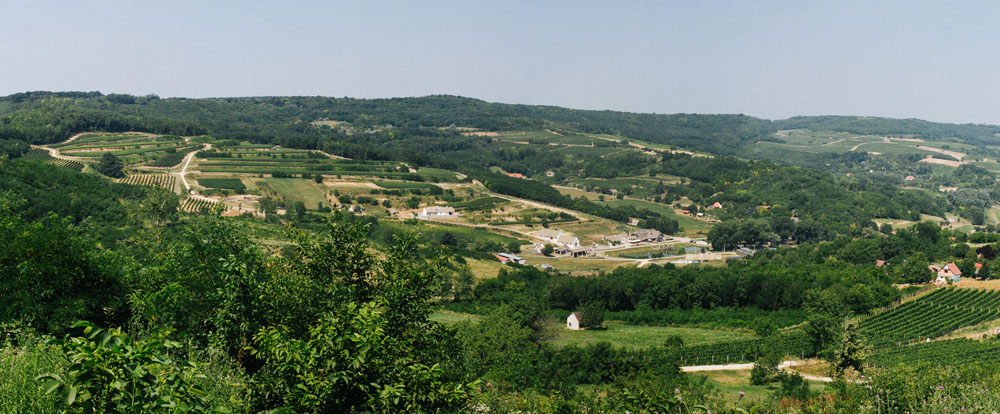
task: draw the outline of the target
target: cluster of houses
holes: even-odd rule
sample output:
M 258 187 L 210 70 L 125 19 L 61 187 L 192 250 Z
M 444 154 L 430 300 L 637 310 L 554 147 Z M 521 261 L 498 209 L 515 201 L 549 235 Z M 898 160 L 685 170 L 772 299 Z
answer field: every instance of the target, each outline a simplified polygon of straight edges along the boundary
M 345 211 L 357 214 L 364 214 L 365 210 L 362 206 L 358 205 L 349 205 L 351 206 L 343 205 L 339 205 L 335 208 L 342 211 Z
M 698 212 L 694 214 L 689 210 L 685 210 L 687 209 L 681 211 L 683 215 L 695 215 L 698 217 L 705 217 L 705 213 L 703 212 Z M 720 202 L 716 202 L 711 205 L 704 208 L 704 210 L 706 210 L 719 209 L 723 207 L 721 203 Z
M 617 233 L 604 236 L 602 239 L 612 245 L 625 244 L 635 244 L 649 242 L 662 242 L 664 239 L 664 235 L 659 231 L 651 229 L 640 229 L 627 233 Z
M 563 256 L 577 257 L 593 255 L 593 249 L 581 246 L 579 238 L 569 233 L 566 233 L 560 230 L 550 229 L 543 229 L 536 234 L 536 237 L 545 241 L 535 245 L 534 250 L 540 254 L 546 244 L 552 244 L 555 248 L 554 253 Z

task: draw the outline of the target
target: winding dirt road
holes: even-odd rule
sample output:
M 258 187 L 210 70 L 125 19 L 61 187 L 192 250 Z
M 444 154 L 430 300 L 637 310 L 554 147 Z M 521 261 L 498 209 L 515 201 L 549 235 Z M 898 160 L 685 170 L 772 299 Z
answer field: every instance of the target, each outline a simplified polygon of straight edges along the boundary
M 681 367 L 681 372 L 694 372 L 717 371 L 728 371 L 749 370 L 753 368 L 754 363 L 745 363 L 741 364 L 708 365 L 692 366 L 687 366 Z M 778 366 L 778 369 L 786 371 L 795 372 L 791 368 L 805 363 L 800 361 L 789 360 L 781 362 Z M 806 380 L 817 382 L 831 382 L 834 380 L 830 377 L 817 376 L 799 373 Z
M 194 193 L 191 188 L 190 184 L 186 178 L 188 166 L 198 152 L 202 150 L 212 149 L 211 144 L 206 144 L 201 148 L 191 152 L 185 156 L 181 171 L 170 173 L 178 176 L 185 188 L 185 192 L 192 198 L 204 200 L 212 202 L 219 202 L 220 200 Z

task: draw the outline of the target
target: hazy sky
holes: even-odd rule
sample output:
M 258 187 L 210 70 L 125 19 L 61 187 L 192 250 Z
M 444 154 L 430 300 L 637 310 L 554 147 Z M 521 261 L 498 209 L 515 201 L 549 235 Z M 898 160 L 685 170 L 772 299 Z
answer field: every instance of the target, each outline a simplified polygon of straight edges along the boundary
M 0 95 L 30 90 L 85 90 L 192 97 L 271 95 L 306 95 L 383 97 L 455 94 L 491 101 L 644 112 L 742 113 L 773 119 L 798 115 L 843 114 L 922 118 L 937 121 L 1000 124 L 1000 2 L 842 1 L 617 1 L 597 2 L 513 1 L 361 1 L 346 3 L 319 1 L 78 1 L 7 1 L 0 5 Z

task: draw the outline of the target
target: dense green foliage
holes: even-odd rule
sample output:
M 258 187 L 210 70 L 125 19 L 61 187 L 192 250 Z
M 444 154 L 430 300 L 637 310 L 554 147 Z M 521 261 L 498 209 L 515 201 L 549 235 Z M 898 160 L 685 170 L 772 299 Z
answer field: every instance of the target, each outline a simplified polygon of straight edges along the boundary
M 70 359 L 70 365 L 64 374 L 48 373 L 39 376 L 38 380 L 45 381 L 46 393 L 59 393 L 63 404 L 72 412 L 94 413 L 117 412 L 165 412 L 202 413 L 210 411 L 204 390 L 196 384 L 197 380 L 204 377 L 191 362 L 183 361 L 174 361 L 162 353 L 166 349 L 182 347 L 180 343 L 168 339 L 164 332 L 144 341 L 134 341 L 118 329 L 104 330 L 88 322 L 80 322 L 72 326 L 84 328 L 82 337 L 73 337 L 65 341 L 53 340 Z
M 98 172 L 112 178 L 123 178 L 125 175 L 123 171 L 124 165 L 120 159 L 111 152 L 105 152 L 101 158 L 97 167 Z
M 0 189 L 12 192 L 18 197 L 27 201 L 22 208 L 23 216 L 30 219 L 42 217 L 51 212 L 66 217 L 70 217 L 77 223 L 89 217 L 100 223 L 119 223 L 124 221 L 129 212 L 118 200 L 137 200 L 145 194 L 140 187 L 113 184 L 108 181 L 92 175 L 80 174 L 74 171 L 37 162 L 14 159 L 16 160 L 0 161 Z
M 87 239 L 71 226 L 70 221 L 53 215 L 30 222 L 19 214 L 25 202 L 8 194 L 0 194 L 0 240 L 4 240 L 4 248 L 0 250 L 0 288 L 4 293 L 0 298 L 0 321 L 19 321 L 31 324 L 48 332 L 61 332 L 77 319 L 86 319 L 105 324 L 121 325 L 128 316 L 124 297 L 126 290 L 122 275 L 109 254 L 96 250 L 93 241 Z

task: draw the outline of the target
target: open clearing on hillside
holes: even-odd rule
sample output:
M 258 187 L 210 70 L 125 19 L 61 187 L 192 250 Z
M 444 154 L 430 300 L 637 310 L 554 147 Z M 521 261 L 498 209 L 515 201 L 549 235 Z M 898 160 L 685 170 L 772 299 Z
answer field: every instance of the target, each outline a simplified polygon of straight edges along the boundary
M 918 161 L 920 162 L 949 166 L 950 167 L 957 167 L 967 163 L 961 161 L 947 160 L 931 157 L 927 157 Z
M 266 178 L 265 181 L 280 195 L 289 203 L 301 201 L 310 209 L 315 209 L 318 203 L 327 204 L 326 198 L 323 192 L 318 189 L 313 181 L 294 178 Z
M 617 347 L 647 348 L 663 346 L 667 339 L 672 336 L 679 336 L 683 338 L 686 346 L 691 346 L 753 338 L 754 335 L 740 332 L 716 330 L 700 328 L 643 326 L 625 325 L 616 321 L 605 321 L 605 330 L 580 330 L 576 331 L 565 329 L 564 323 L 553 323 L 547 326 L 547 333 L 552 335 L 549 342 L 558 346 L 580 345 L 591 344 L 599 342 L 608 342 Z
M 444 324 L 451 324 L 468 321 L 478 321 L 479 317 L 475 315 L 461 313 L 444 310 L 435 310 L 429 315 L 429 319 L 436 322 Z

